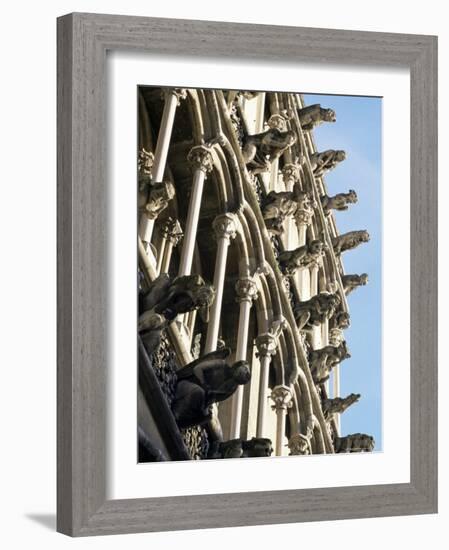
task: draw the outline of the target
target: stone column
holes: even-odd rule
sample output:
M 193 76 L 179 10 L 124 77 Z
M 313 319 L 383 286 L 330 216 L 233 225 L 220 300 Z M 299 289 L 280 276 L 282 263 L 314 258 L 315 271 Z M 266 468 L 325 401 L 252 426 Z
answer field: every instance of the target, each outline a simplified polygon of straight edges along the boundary
M 213 284 L 216 293 L 215 298 L 210 310 L 210 316 L 205 347 L 205 354 L 215 350 L 218 336 L 222 302 L 227 256 L 228 248 L 231 239 L 235 237 L 237 228 L 236 217 L 233 213 L 225 213 L 216 217 L 213 223 L 213 228 L 217 241 L 217 249 Z
M 253 277 L 245 277 L 237 281 L 235 289 L 236 289 L 237 300 L 240 304 L 238 331 L 235 361 L 247 360 L 248 331 L 250 318 L 250 310 L 253 302 L 257 297 L 257 286 Z M 244 388 L 241 384 L 233 394 L 232 401 L 231 422 L 230 439 L 240 438 L 243 397 Z
M 289 164 L 285 164 L 282 170 L 283 178 L 284 183 L 287 191 L 291 192 L 296 182 L 299 181 L 299 168 L 296 164 L 290 163 Z
M 185 99 L 188 95 L 185 89 L 173 88 L 165 91 L 165 102 L 155 151 L 151 169 L 152 179 L 153 182 L 162 182 L 163 180 L 168 152 L 176 109 L 179 104 L 181 99 Z M 155 218 L 148 216 L 142 215 L 139 222 L 139 234 L 143 242 L 149 244 L 151 241 Z
M 162 240 L 157 263 L 157 269 L 158 273 L 168 273 L 173 250 L 182 238 L 183 234 L 178 220 L 170 217 L 165 220 L 161 228 Z
M 282 456 L 284 433 L 285 435 L 286 419 L 287 409 L 292 406 L 292 393 L 289 387 L 282 385 L 274 387 L 270 396 L 274 403 L 271 408 L 276 411 L 277 418 L 276 441 L 276 447 L 275 452 L 276 456 Z
M 292 192 L 294 186 L 299 180 L 299 167 L 295 164 L 289 163 L 284 165 L 282 171 L 284 184 L 287 192 Z M 299 246 L 299 239 L 298 230 L 295 231 L 295 221 L 293 216 L 289 216 L 286 220 L 286 232 L 287 236 L 286 249 L 290 250 Z
M 308 226 L 311 224 L 313 213 L 312 208 L 308 207 L 298 208 L 295 215 L 295 219 L 298 229 L 298 246 L 304 246 L 306 243 L 306 235 Z M 308 268 L 299 268 L 296 273 L 296 281 L 300 294 L 301 302 L 309 299 L 311 295 L 310 293 L 311 289 L 310 280 L 310 272 Z
M 332 397 L 335 398 L 340 396 L 340 365 L 338 364 L 333 368 L 332 377 L 333 384 L 332 393 Z M 343 329 L 338 328 L 334 328 L 330 330 L 329 340 L 329 344 L 333 346 L 337 347 L 343 342 L 344 338 L 344 334 Z M 337 426 L 338 432 L 340 432 L 340 414 L 335 414 L 334 416 L 335 422 Z
M 277 339 L 272 333 L 268 332 L 260 335 L 256 338 L 256 345 L 258 352 L 260 364 L 260 379 L 258 405 L 256 437 L 264 437 L 265 429 L 265 421 L 267 402 L 267 396 L 269 373 L 269 368 L 272 356 L 276 354 L 277 344 Z
M 204 182 L 213 167 L 213 159 L 209 149 L 201 145 L 192 148 L 189 153 L 187 159 L 192 166 L 194 171 L 190 200 L 186 224 L 184 241 L 181 256 L 179 271 L 178 276 L 190 275 L 191 271 L 200 209 Z

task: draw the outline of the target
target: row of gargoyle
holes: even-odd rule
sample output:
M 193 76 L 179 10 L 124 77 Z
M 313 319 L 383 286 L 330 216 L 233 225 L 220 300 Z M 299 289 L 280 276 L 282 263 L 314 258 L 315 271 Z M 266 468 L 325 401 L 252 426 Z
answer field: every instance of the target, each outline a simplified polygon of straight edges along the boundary
M 303 191 L 297 181 L 291 191 L 271 192 L 265 197 L 262 210 L 267 229 L 273 235 L 281 235 L 284 231 L 284 223 L 287 218 L 296 216 L 298 220 L 309 217 L 313 207 L 318 206 L 311 201 L 309 194 Z M 270 170 L 271 164 L 297 141 L 294 132 L 271 128 L 260 134 L 246 137 L 243 143 L 243 155 L 249 169 L 255 174 Z M 299 302 L 294 311 L 298 329 L 307 331 L 329 320 L 329 330 L 334 328 L 345 329 L 350 325 L 349 314 L 343 311 L 336 312 L 341 300 L 339 295 L 326 292 L 322 292 L 306 301 Z M 350 356 L 345 340 L 336 345 L 329 345 L 309 352 L 309 364 L 314 382 L 319 386 L 329 379 L 331 369 Z M 281 270 L 287 276 L 294 275 L 299 268 L 310 268 L 319 262 L 324 253 L 325 244 L 318 239 L 292 250 L 288 250 L 279 254 L 278 259 Z M 324 109 L 317 104 L 298 110 L 299 121 L 303 130 L 309 131 L 323 122 L 336 122 L 336 115 L 332 109 Z M 343 150 L 327 150 L 312 154 L 309 160 L 314 177 L 321 177 L 347 157 Z M 334 443 L 336 452 L 352 452 L 374 449 L 374 439 L 366 434 L 354 434 L 343 438 L 336 437 Z M 367 230 L 349 232 L 333 238 L 331 242 L 333 250 L 336 256 L 370 240 Z M 358 200 L 357 194 L 353 189 L 346 193 L 340 193 L 334 196 L 322 195 L 320 200 L 324 213 L 329 215 L 332 210 L 344 211 Z M 360 398 L 360 394 L 351 394 L 345 398 L 324 399 L 323 410 L 325 417 L 330 420 L 333 414 L 343 412 Z M 366 273 L 359 275 L 353 274 L 340 277 L 346 296 L 359 286 L 365 285 L 369 279 Z

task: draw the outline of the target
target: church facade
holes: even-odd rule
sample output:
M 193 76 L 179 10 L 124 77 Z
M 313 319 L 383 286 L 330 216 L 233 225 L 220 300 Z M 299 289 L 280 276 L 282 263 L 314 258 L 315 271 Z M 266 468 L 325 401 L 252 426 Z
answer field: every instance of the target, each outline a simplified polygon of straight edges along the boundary
M 340 416 L 362 397 L 358 394 L 340 395 L 340 381 L 350 350 L 344 335 L 350 323 L 347 295 L 368 283 L 367 273 L 345 273 L 343 256 L 370 239 L 368 232 L 360 228 L 340 235 L 333 211 L 349 210 L 358 197 L 353 189 L 330 197 L 325 182 L 326 173 L 345 161 L 345 152 L 338 149 L 317 151 L 313 135 L 316 125 L 334 123 L 338 114 L 322 105 L 304 105 L 303 95 L 294 93 L 140 87 L 138 97 L 139 140 L 138 163 L 138 280 L 139 304 L 138 337 L 139 358 L 138 423 L 139 462 L 319 454 L 373 451 L 375 441 L 368 433 L 341 434 Z

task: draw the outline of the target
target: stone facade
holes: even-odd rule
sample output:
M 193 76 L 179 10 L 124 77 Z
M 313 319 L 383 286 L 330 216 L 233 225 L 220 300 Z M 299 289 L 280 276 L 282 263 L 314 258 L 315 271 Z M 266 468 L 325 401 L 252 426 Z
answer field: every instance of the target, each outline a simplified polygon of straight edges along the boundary
M 174 89 L 140 88 L 138 172 L 139 176 L 139 333 L 165 401 L 160 408 L 170 416 L 170 422 L 161 422 L 153 402 L 147 406 L 152 422 L 139 418 L 139 432 L 148 445 L 160 451 L 146 454 L 173 459 L 167 442 L 175 440 L 192 459 L 201 459 L 372 451 L 374 441 L 366 434 L 339 434 L 339 416 L 362 396 L 355 394 L 345 397 L 339 395 L 340 362 L 350 355 L 344 333 L 350 321 L 346 296 L 352 290 L 367 283 L 368 275 L 345 275 L 343 263 L 344 253 L 370 239 L 366 231 L 358 230 L 342 235 L 337 232 L 333 210 L 348 211 L 357 198 L 355 190 L 329 197 L 323 177 L 346 159 L 344 150 L 316 151 L 312 135 L 315 125 L 333 123 L 339 115 L 321 105 L 304 106 L 301 94 L 195 89 Z

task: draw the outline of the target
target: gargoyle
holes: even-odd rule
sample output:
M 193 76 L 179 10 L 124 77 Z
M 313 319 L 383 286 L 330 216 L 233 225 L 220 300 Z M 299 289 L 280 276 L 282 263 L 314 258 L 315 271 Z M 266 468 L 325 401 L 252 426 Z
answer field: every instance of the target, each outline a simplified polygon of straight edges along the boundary
M 206 283 L 200 275 L 188 275 L 171 279 L 169 275 L 165 273 L 160 275 L 152 284 L 146 294 L 140 297 L 140 312 L 153 312 L 164 316 L 168 321 L 172 321 L 178 314 L 186 313 L 201 308 L 206 308 L 211 305 L 215 296 L 215 291 L 212 285 Z
M 353 190 L 351 190 L 347 193 L 340 193 L 336 195 L 331 197 L 327 195 L 322 195 L 320 198 L 323 208 L 325 212 L 330 212 L 332 209 L 340 211 L 344 211 L 348 210 L 349 206 L 347 205 L 357 203 L 358 199 L 356 192 Z
M 309 363 L 311 370 L 313 379 L 316 384 L 324 383 L 329 378 L 332 368 L 345 359 L 350 357 L 345 340 L 338 347 L 332 346 L 325 346 L 324 348 L 313 350 L 309 353 Z
M 272 191 L 267 195 L 263 209 L 263 216 L 265 220 L 275 218 L 281 216 L 285 217 L 294 215 L 299 205 L 306 207 L 310 207 L 310 199 L 307 193 L 302 191 L 299 185 L 295 184 L 292 191 L 284 191 L 278 192 Z
M 320 104 L 315 104 L 303 108 L 298 110 L 298 114 L 302 129 L 305 130 L 313 130 L 314 127 L 319 125 L 325 122 L 336 122 L 336 115 L 334 110 L 325 108 L 322 108 Z
M 331 399 L 327 399 L 323 400 L 322 405 L 323 413 L 327 419 L 331 418 L 333 414 L 340 414 L 344 412 L 353 404 L 359 401 L 361 395 L 352 393 L 344 398 L 338 397 Z
M 294 310 L 295 318 L 298 321 L 298 330 L 306 329 L 306 330 L 310 329 L 314 326 L 318 326 L 326 320 L 331 318 L 335 313 L 337 307 L 340 303 L 340 297 L 336 294 L 332 294 L 325 292 L 321 292 L 308 300 L 298 303 Z
M 331 170 L 335 168 L 338 163 L 344 161 L 346 157 L 345 151 L 341 150 L 325 150 L 327 151 L 314 153 L 310 156 L 310 160 L 313 173 L 316 177 L 320 177 L 326 172 Z
M 342 276 L 342 282 L 344 289 L 346 295 L 348 295 L 359 286 L 365 286 L 368 282 L 368 274 L 362 273 L 361 275 L 353 274 L 346 275 Z
M 339 311 L 335 313 L 330 320 L 329 325 L 329 329 L 337 328 L 343 330 L 349 328 L 350 324 L 350 316 L 348 312 L 343 311 Z
M 310 243 L 290 251 L 285 251 L 280 254 L 278 258 L 281 270 L 287 275 L 293 275 L 297 269 L 301 267 L 309 267 L 319 260 L 323 254 L 324 250 L 323 242 L 319 240 L 315 240 Z
M 234 393 L 238 386 L 246 384 L 250 379 L 250 370 L 247 361 L 238 361 L 231 366 L 225 361 L 232 351 L 228 347 L 207 354 L 177 371 L 177 382 L 174 399 L 172 403 L 172 411 L 180 428 L 185 428 L 196 425 L 201 425 L 212 420 L 212 404 L 228 399 Z
M 357 231 L 351 231 L 333 238 L 332 243 L 334 250 L 338 257 L 342 252 L 353 249 L 362 243 L 370 241 L 369 233 L 365 230 L 359 230 Z
M 255 174 L 270 170 L 271 163 L 282 155 L 285 150 L 296 142 L 296 134 L 292 131 L 286 131 L 282 132 L 276 128 L 272 128 L 262 133 L 244 137 L 242 151 L 244 160 L 248 167 Z
M 233 458 L 256 457 L 270 457 L 273 451 L 271 439 L 254 437 L 250 440 L 235 439 L 217 443 L 217 448 L 208 458 Z
M 334 441 L 334 447 L 336 453 L 360 452 L 369 452 L 373 451 L 375 444 L 374 438 L 370 435 L 359 433 L 352 434 L 342 437 L 336 437 Z

